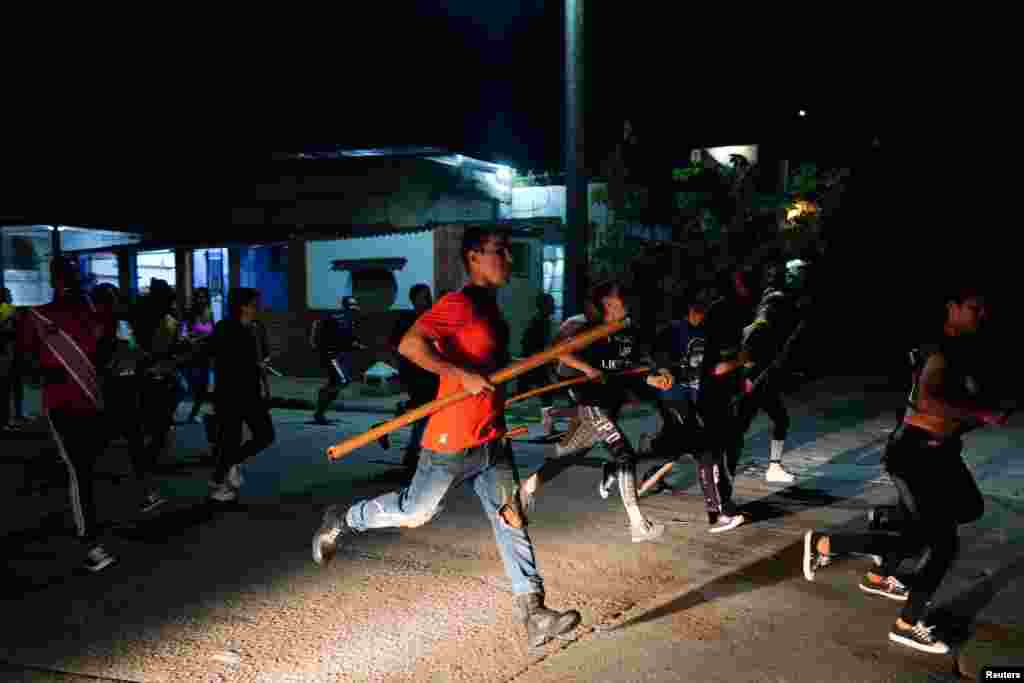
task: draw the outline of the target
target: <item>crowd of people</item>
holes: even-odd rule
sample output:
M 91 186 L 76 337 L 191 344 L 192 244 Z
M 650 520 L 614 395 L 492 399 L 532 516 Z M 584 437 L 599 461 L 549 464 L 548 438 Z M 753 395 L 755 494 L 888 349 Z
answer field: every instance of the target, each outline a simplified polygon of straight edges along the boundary
M 507 236 L 493 228 L 470 227 L 460 247 L 468 285 L 433 299 L 429 285 L 417 284 L 407 293 L 413 309 L 400 315 L 389 338 L 409 400 L 401 409 L 408 411 L 464 390 L 472 396 L 416 422 L 402 461 L 410 476 L 407 486 L 372 499 L 327 507 L 311 544 L 314 562 L 328 564 L 341 543 L 372 529 L 421 526 L 437 515 L 450 488 L 469 481 L 489 521 L 531 647 L 564 636 L 580 623 L 578 611 L 550 608 L 526 520 L 543 484 L 600 446 L 606 461 L 597 489 L 605 500 L 618 490 L 635 543 L 661 538 L 666 528 L 641 513 L 638 490 L 671 488 L 664 476 L 677 467 L 694 467 L 706 506 L 709 533 L 722 534 L 752 521 L 734 500 L 734 482 L 745 436 L 759 410 L 773 422 L 767 482 L 787 486 L 797 479 L 782 463 L 790 422 L 784 398 L 787 377 L 808 326 L 808 293 L 789 286 L 782 263 L 724 270 L 717 281 L 697 287 L 687 296 L 685 318 L 664 325 L 631 316 L 631 289 L 616 280 L 596 283 L 587 294 L 583 313 L 562 321 L 556 332 L 551 296 L 542 294 L 522 340 L 523 354 L 533 354 L 607 323 L 623 323 L 623 328 L 520 378 L 520 391 L 575 379 L 556 409 L 553 392 L 540 402 L 543 431 L 551 435 L 556 414 L 572 417 L 567 430 L 550 445 L 544 466 L 520 483 L 505 423 L 506 386 L 488 378 L 511 362 L 509 329 L 496 294 L 511 278 L 512 252 Z M 52 263 L 54 302 L 14 313 L 6 291 L 0 309 L 5 430 L 18 429 L 8 417 L 13 398 L 15 417 L 22 417 L 19 378 L 31 358 L 39 366 L 46 419 L 68 471 L 73 514 L 89 570 L 100 571 L 116 560 L 97 539 L 93 468 L 111 438 L 128 439 L 144 513 L 165 503 L 153 471 L 168 446 L 187 377 L 193 403 L 187 422 L 199 422 L 202 403 L 211 399 L 214 411 L 204 416 L 215 462 L 209 498 L 222 504 L 236 500 L 243 483 L 242 464 L 276 441 L 270 406 L 268 338 L 259 316 L 260 292 L 247 288 L 232 289 L 226 318 L 214 323 L 208 291 L 197 290 L 187 311 L 178 316 L 174 289 L 157 279 L 139 303 L 126 306 L 116 288 L 105 284 L 86 292 L 74 260 L 59 258 Z M 902 522 L 896 535 L 847 536 L 808 531 L 802 571 L 809 581 L 839 553 L 871 554 L 879 560 L 860 585 L 864 592 L 908 603 L 889 635 L 894 642 L 930 652 L 948 651 L 926 620 L 927 604 L 955 558 L 957 525 L 977 519 L 984 502 L 960 458 L 961 434 L 979 424 L 1002 424 L 1007 414 L 981 404 L 965 344 L 987 315 L 982 291 L 966 286 L 947 297 L 947 318 L 938 342 L 923 349 L 905 419 L 890 441 L 885 463 L 897 486 Z M 348 354 L 365 347 L 357 338 L 358 300 L 343 296 L 338 309 L 314 325 L 309 340 L 326 374 L 312 422 L 327 425 L 326 410 L 351 380 Z M 646 456 L 663 461 L 637 480 L 638 453 L 620 424 L 623 407 L 632 400 L 651 405 L 660 415 L 661 431 L 649 442 Z M 912 575 L 898 574 L 902 560 L 921 557 Z

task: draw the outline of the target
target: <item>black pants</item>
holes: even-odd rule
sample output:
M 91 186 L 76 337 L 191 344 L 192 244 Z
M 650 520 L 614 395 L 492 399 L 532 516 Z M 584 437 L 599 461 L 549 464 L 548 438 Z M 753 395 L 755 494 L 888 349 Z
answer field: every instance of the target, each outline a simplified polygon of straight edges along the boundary
M 73 517 L 78 538 L 89 547 L 95 543 L 97 535 L 96 511 L 94 492 L 95 464 L 104 451 L 107 444 L 106 431 L 103 414 L 78 415 L 59 410 L 50 410 L 48 416 L 50 427 L 60 455 L 69 472 L 69 492 Z
M 546 367 L 542 366 L 524 374 L 518 379 L 517 386 L 517 393 L 524 393 L 533 389 L 543 387 L 552 383 Z M 539 399 L 543 407 L 549 407 L 553 406 L 554 398 L 554 394 L 550 392 L 541 395 Z
M 733 481 L 742 447 L 743 433 L 740 429 L 737 407 L 730 401 L 732 394 L 721 391 L 705 391 L 697 405 L 704 422 L 704 434 L 703 447 L 698 456 L 698 477 L 705 500 L 709 520 L 712 524 L 719 515 L 733 516 L 739 511 L 733 501 Z
M 416 409 L 436 399 L 438 387 L 438 382 L 409 382 L 408 389 L 410 398 L 405 407 L 406 412 Z M 422 438 L 428 422 L 428 418 L 424 418 L 414 423 L 411 433 L 409 443 L 403 456 L 403 465 L 410 469 L 415 467 L 418 463 L 419 455 L 422 449 Z
M 669 417 L 664 421 L 662 430 L 654 437 L 651 445 L 652 453 L 670 460 L 675 460 L 683 454 L 698 454 L 707 448 L 703 420 L 699 415 L 696 403 L 696 390 L 686 387 L 673 387 L 661 401 Z
M 131 462 L 136 479 L 145 483 L 153 473 L 153 450 L 145 448 L 145 417 L 142 409 L 141 392 L 141 382 L 137 374 L 112 377 L 106 380 L 104 387 L 104 397 L 109 428 L 109 438 L 124 436 L 128 439 Z
M 200 362 L 188 368 L 188 382 L 193 401 L 193 405 L 190 412 L 190 418 L 194 418 L 198 416 L 202 404 L 207 399 L 211 365 L 207 362 Z
M 11 400 L 13 392 L 13 377 L 8 373 L 4 372 L 0 377 L 0 427 L 8 425 L 11 418 Z
M 143 375 L 140 380 L 140 405 L 141 423 L 144 437 L 148 437 L 149 441 L 144 450 L 144 454 L 136 461 L 138 468 L 151 469 L 167 446 L 174 420 L 174 414 L 178 401 L 178 387 L 176 377 L 156 377 Z
M 887 448 L 886 467 L 898 491 L 901 506 L 908 514 L 897 535 L 875 532 L 859 534 L 839 534 L 830 536 L 830 551 L 835 554 L 856 553 L 882 555 L 891 565 L 906 557 L 921 555 L 926 558 L 916 574 L 908 579 L 910 596 L 900 615 L 903 620 L 912 624 L 923 618 L 928 605 L 955 559 L 959 550 L 958 525 L 963 521 L 976 519 L 984 511 L 984 501 L 971 474 L 962 461 L 960 441 L 953 439 L 937 445 L 928 433 L 904 426 L 901 436 Z
M 218 430 L 216 451 L 218 458 L 213 480 L 218 483 L 222 483 L 231 467 L 247 460 L 271 445 L 276 437 L 268 404 L 261 399 L 251 399 L 240 402 L 236 399 L 230 401 L 222 400 L 217 402 L 216 411 Z M 242 425 L 244 421 L 252 433 L 252 438 L 242 444 Z
M 744 434 L 748 431 L 759 410 L 763 410 L 772 421 L 773 425 L 772 439 L 776 441 L 784 441 L 787 435 L 790 424 L 789 415 L 778 389 L 777 384 L 767 383 L 763 386 L 759 386 L 753 393 L 747 395 L 740 401 L 738 417 L 741 429 Z
M 348 366 L 346 354 L 333 352 L 321 354 L 321 365 L 326 375 L 326 383 L 318 392 L 318 400 L 315 415 L 322 417 L 327 408 L 338 396 L 343 388 L 351 383 L 350 372 Z
M 11 418 L 11 407 L 13 399 L 14 417 L 19 419 L 23 418 L 24 388 L 20 359 L 16 358 L 8 363 L 8 371 L 0 377 L 0 426 L 8 424 Z

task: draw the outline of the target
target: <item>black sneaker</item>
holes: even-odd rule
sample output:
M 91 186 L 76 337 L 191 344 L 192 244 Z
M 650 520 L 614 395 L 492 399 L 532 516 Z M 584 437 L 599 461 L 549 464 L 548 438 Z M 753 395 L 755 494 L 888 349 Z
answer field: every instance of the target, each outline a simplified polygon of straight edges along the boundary
M 881 581 L 877 582 L 865 575 L 862 579 L 859 585 L 860 590 L 866 593 L 882 596 L 897 601 L 906 601 L 909 596 L 909 589 L 894 576 L 883 577 Z
M 312 419 L 312 423 L 325 426 L 333 424 L 328 420 L 327 420 L 325 416 L 321 415 L 314 415 Z
M 100 545 L 95 545 L 87 554 L 84 565 L 87 570 L 91 572 L 98 572 L 115 563 L 117 558 L 110 554 Z
M 324 566 L 330 562 L 337 550 L 338 539 L 343 536 L 350 535 L 354 532 L 345 519 L 347 511 L 336 505 L 331 505 L 325 511 L 321 525 L 313 537 L 312 548 L 313 560 L 317 565 Z
M 939 654 L 949 653 L 949 645 L 938 639 L 932 633 L 934 626 L 927 626 L 919 620 L 913 627 L 905 628 L 895 623 L 889 634 L 890 641 L 924 652 Z
M 809 581 L 813 581 L 817 570 L 827 566 L 831 560 L 831 556 L 820 553 L 817 549 L 817 541 L 825 535 L 809 529 L 805 534 L 804 541 L 803 570 L 805 578 Z

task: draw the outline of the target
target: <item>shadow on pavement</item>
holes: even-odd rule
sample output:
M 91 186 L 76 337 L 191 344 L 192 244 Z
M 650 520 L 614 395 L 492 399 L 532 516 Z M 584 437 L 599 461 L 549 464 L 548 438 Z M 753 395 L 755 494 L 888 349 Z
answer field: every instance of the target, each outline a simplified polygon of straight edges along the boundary
M 961 593 L 948 602 L 932 610 L 931 619 L 951 644 L 961 645 L 970 639 L 973 634 L 972 626 L 977 615 L 990 604 L 1001 590 L 1015 580 L 1024 576 L 1024 556 L 1006 565 L 982 579 L 969 589 Z
M 803 551 L 803 543 L 802 539 L 787 546 L 776 553 L 712 581 L 669 602 L 628 620 L 606 632 L 623 630 L 691 609 L 703 603 L 744 593 L 761 588 L 773 586 L 798 575 Z

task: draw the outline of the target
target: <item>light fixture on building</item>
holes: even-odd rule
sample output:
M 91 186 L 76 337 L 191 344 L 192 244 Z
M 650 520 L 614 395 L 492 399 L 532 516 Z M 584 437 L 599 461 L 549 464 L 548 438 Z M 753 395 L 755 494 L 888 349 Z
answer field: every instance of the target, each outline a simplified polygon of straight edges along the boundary
M 787 221 L 791 222 L 805 215 L 813 214 L 817 212 L 817 208 L 812 202 L 805 200 L 798 200 L 787 210 L 786 219 Z

